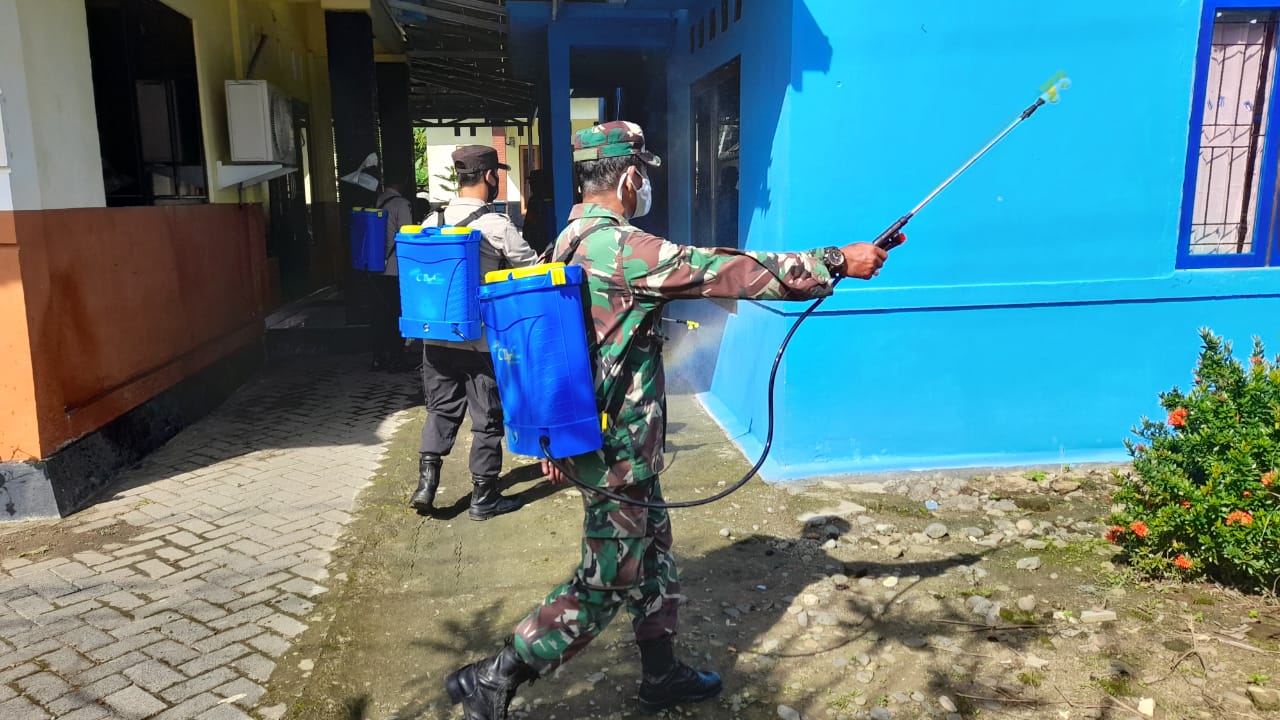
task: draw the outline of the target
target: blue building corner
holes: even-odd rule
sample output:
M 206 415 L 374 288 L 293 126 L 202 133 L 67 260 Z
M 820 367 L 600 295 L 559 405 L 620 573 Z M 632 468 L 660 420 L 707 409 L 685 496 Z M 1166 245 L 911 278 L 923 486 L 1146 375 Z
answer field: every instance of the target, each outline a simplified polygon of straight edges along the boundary
M 1041 109 L 916 217 L 879 277 L 869 282 L 846 280 L 796 335 L 779 370 L 773 451 L 761 474 L 771 480 L 887 470 L 1124 461 L 1123 441 L 1143 415 L 1159 416 L 1158 392 L 1190 382 L 1203 326 L 1246 348 L 1255 334 L 1280 351 L 1280 288 L 1276 177 L 1280 146 L 1267 131 L 1274 108 L 1277 13 L 1231 1 L 1032 4 L 1001 0 L 982 6 L 920 0 L 886 3 L 840 0 L 725 1 L 633 0 L 624 6 L 561 3 L 553 19 L 546 3 L 510 2 L 513 39 L 545 72 L 550 102 L 543 142 L 549 148 L 560 220 L 572 204 L 568 96 L 593 89 L 603 69 L 621 78 L 611 112 L 643 124 L 651 147 L 667 160 L 655 183 L 667 202 L 636 224 L 682 243 L 778 252 L 869 240 L 918 201 L 1035 99 L 1044 81 L 1064 70 L 1073 83 L 1060 102 Z M 766 381 L 778 344 L 804 303 L 676 302 L 670 315 L 702 321 L 704 329 L 675 344 L 667 372 L 686 381 L 745 454 L 757 456 L 767 431 Z M 611 51 L 639 59 L 601 68 Z

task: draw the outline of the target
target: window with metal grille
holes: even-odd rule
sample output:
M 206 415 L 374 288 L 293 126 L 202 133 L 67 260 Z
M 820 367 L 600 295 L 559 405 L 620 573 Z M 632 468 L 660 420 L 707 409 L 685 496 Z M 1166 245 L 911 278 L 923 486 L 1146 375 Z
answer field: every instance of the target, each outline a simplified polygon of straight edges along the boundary
M 1178 262 L 1180 268 L 1269 266 L 1276 263 L 1277 182 L 1277 143 L 1267 143 L 1272 118 L 1280 11 L 1236 8 L 1236 0 L 1206 1 L 1201 46 L 1198 56 L 1195 96 Z

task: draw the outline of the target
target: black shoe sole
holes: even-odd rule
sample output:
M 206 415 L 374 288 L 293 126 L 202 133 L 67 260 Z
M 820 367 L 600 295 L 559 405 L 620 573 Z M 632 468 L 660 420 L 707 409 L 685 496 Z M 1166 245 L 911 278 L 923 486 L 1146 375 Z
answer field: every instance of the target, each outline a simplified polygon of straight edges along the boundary
M 654 714 L 682 704 L 702 702 L 714 698 L 720 694 L 723 689 L 723 684 L 712 690 L 707 692 L 699 696 L 683 698 L 677 701 L 662 703 L 649 702 L 639 698 L 639 704 L 641 711 L 650 714 Z
M 523 508 L 522 504 L 509 510 L 498 512 L 477 512 L 472 509 L 468 509 L 468 518 L 474 521 L 485 521 L 503 515 L 515 512 Z

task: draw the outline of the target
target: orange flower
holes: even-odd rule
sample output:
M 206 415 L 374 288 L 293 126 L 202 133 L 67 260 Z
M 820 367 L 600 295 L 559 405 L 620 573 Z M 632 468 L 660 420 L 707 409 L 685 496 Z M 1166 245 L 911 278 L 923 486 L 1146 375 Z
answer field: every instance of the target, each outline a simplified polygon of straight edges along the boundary
M 1181 506 L 1185 509 L 1190 509 L 1191 507 L 1191 502 L 1187 500 L 1183 500 L 1182 502 L 1181 500 Z
M 1185 408 L 1177 408 L 1169 413 L 1168 418 L 1168 424 L 1173 427 L 1185 427 L 1188 410 Z
M 1261 477 L 1261 484 L 1265 487 L 1270 487 L 1274 483 L 1277 478 L 1278 473 L 1274 470 L 1266 473 Z
M 1117 542 L 1122 537 L 1125 532 L 1125 527 L 1116 525 L 1110 528 L 1104 537 L 1108 542 L 1113 543 Z
M 1243 497 L 1247 499 L 1252 497 L 1252 492 L 1248 490 L 1244 490 L 1246 491 L 1243 491 Z
M 1226 519 L 1226 525 L 1230 526 L 1236 524 L 1244 526 L 1252 525 L 1253 521 L 1253 517 L 1249 512 L 1238 510 L 1229 514 Z
M 1183 570 L 1190 570 L 1193 566 L 1193 562 L 1184 555 L 1180 555 L 1175 558 L 1174 563 L 1177 567 Z
M 1149 532 L 1148 526 L 1144 523 L 1140 521 L 1135 521 L 1130 526 L 1130 528 L 1135 535 L 1140 538 L 1144 538 L 1148 536 Z

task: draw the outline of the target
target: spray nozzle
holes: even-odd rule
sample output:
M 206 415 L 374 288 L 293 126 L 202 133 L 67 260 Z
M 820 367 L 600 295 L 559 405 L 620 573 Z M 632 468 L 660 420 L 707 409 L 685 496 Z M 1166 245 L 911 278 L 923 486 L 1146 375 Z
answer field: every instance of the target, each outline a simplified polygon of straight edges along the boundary
M 1041 86 L 1042 93 L 1041 98 L 1050 103 L 1056 104 L 1060 99 L 1060 95 L 1061 91 L 1071 88 L 1071 82 L 1069 77 L 1067 77 L 1063 71 L 1058 71 L 1048 82 Z
M 696 330 L 700 327 L 700 323 L 696 321 L 685 320 L 673 318 L 665 317 L 664 316 L 663 321 L 678 324 L 683 324 L 690 330 Z

